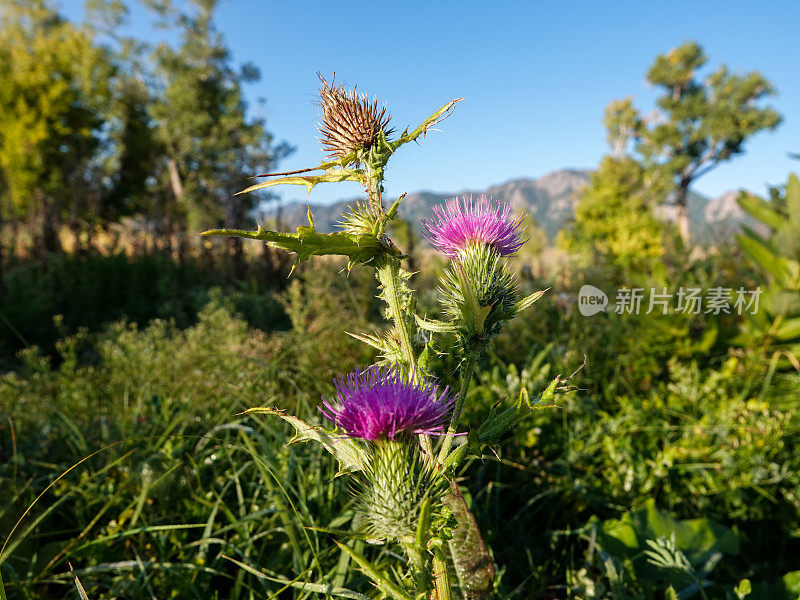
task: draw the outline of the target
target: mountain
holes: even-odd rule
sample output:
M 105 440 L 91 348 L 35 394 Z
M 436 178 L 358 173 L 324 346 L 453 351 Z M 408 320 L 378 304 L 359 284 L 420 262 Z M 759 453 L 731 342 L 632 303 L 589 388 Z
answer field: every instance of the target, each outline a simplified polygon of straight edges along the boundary
M 463 190 L 459 192 L 443 193 L 424 191 L 409 193 L 401 205 L 400 215 L 414 225 L 416 230 L 420 230 L 422 218 L 430 217 L 432 207 L 456 196 L 479 196 L 483 194 L 490 196 L 496 201 L 510 203 L 514 211 L 526 211 L 546 233 L 552 241 L 558 232 L 571 218 L 581 190 L 589 181 L 591 170 L 563 169 L 548 173 L 536 179 L 524 178 L 516 179 L 481 190 Z M 689 213 L 694 233 L 705 240 L 721 233 L 729 234 L 737 230 L 746 217 L 736 202 L 738 191 L 731 191 L 713 200 L 692 192 L 689 199 Z M 355 202 L 357 197 L 328 205 L 310 205 L 316 227 L 321 231 L 333 231 L 340 215 L 347 205 Z M 293 202 L 281 207 L 281 218 L 284 224 L 292 228 L 307 222 L 306 214 L 309 204 Z M 658 210 L 659 216 L 668 220 L 674 219 L 674 207 L 664 206 Z
M 521 178 L 480 190 L 464 190 L 452 193 L 441 193 L 426 191 L 409 193 L 401 204 L 400 215 L 414 225 L 419 231 L 422 218 L 430 217 L 432 207 L 456 196 L 479 196 L 483 194 L 490 196 L 496 201 L 510 203 L 513 211 L 526 211 L 552 238 L 571 216 L 579 191 L 589 182 L 590 170 L 563 169 L 549 173 L 536 179 Z M 329 205 L 310 205 L 316 226 L 320 231 L 332 231 L 343 209 L 358 199 L 354 198 Z M 283 207 L 281 216 L 284 223 L 292 228 L 305 222 L 308 205 L 296 201 Z

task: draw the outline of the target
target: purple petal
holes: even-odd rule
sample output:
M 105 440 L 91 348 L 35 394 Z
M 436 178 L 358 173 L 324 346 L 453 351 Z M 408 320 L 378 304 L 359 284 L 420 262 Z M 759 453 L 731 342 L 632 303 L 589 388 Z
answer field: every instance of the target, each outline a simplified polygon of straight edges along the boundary
M 511 206 L 507 203 L 494 205 L 491 199 L 482 195 L 476 203 L 471 196 L 460 201 L 457 197 L 447 201 L 444 206 L 439 205 L 433 208 L 434 218 L 423 220 L 423 234 L 433 247 L 448 256 L 453 257 L 470 245 L 477 243 L 495 247 L 502 256 L 509 256 L 518 250 L 523 244 L 522 234 L 524 229 L 522 223 L 524 216 L 520 214 L 509 220 Z
M 435 378 L 427 378 L 417 385 L 406 381 L 399 370 L 372 366 L 360 371 L 352 372 L 335 380 L 336 397 L 331 400 L 324 398 L 320 411 L 324 417 L 338 426 L 350 436 L 372 440 L 385 437 L 392 439 L 403 433 L 423 433 L 430 434 L 441 433 L 454 400 L 446 387 L 441 391 Z

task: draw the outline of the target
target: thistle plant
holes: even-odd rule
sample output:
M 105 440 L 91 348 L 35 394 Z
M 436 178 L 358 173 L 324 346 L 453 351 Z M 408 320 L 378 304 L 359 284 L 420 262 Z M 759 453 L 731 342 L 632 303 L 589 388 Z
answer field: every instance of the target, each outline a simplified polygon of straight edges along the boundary
M 405 434 L 440 434 L 453 402 L 447 387 L 440 391 L 436 378 L 428 377 L 416 384 L 409 382 L 398 369 L 388 369 L 375 365 L 361 371 L 357 371 L 335 380 L 336 398 L 331 401 L 324 399 L 320 411 L 327 419 L 342 429 L 349 436 L 373 441 L 387 438 L 393 441 Z
M 374 270 L 390 327 L 384 334 L 349 333 L 378 350 L 380 361 L 334 380 L 335 395 L 321 400 L 319 411 L 331 426 L 316 426 L 270 407 L 251 408 L 247 413 L 273 415 L 290 422 L 296 429 L 295 441 L 320 442 L 339 462 L 340 472 L 352 478 L 357 510 L 354 527 L 375 542 L 398 548 L 406 558 L 398 570 L 382 570 L 347 545 L 339 545 L 386 596 L 398 599 L 425 598 L 449 600 L 457 588 L 461 597 L 489 597 L 494 569 L 489 563 L 486 578 L 459 577 L 459 587 L 451 581 L 449 563 L 463 564 L 458 555 L 466 551 L 451 541 L 456 528 L 480 541 L 480 533 L 454 481 L 456 467 L 470 455 L 480 455 L 484 446 L 494 444 L 521 419 L 565 388 L 559 376 L 538 397 L 531 399 L 524 388 L 516 404 L 493 414 L 476 431 L 461 431 L 461 417 L 475 365 L 505 324 L 532 304 L 545 292 L 523 296 L 506 260 L 524 244 L 523 214 L 511 215 L 511 207 L 484 197 L 451 200 L 423 222 L 424 234 L 433 247 L 450 259 L 440 278 L 439 295 L 445 320 L 432 320 L 418 316 L 409 273 L 402 265 L 404 254 L 386 234 L 388 223 L 396 217 L 404 195 L 385 207 L 383 181 L 388 160 L 405 144 L 417 140 L 450 115 L 460 98 L 447 103 L 411 131 L 407 129 L 394 139 L 385 105 L 320 78 L 320 139 L 330 158 L 314 168 L 262 176 L 269 178 L 242 193 L 280 184 L 304 185 L 310 193 L 317 184 L 356 180 L 364 186 L 365 198 L 347 209 L 339 221 L 339 232 L 317 232 L 310 209 L 307 223 L 294 233 L 224 229 L 208 231 L 203 235 L 230 235 L 253 239 L 296 253 L 295 265 L 317 255 L 346 255 L 349 270 L 360 264 Z M 454 336 L 459 362 L 460 387 L 456 393 L 441 384 L 431 368 L 437 337 Z M 476 578 L 487 582 L 482 590 L 470 587 Z

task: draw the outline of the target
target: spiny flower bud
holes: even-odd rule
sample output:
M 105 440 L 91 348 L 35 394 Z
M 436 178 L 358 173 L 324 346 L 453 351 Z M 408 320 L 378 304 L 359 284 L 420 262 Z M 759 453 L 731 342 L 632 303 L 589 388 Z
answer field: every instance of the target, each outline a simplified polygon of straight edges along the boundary
M 386 369 L 375 365 L 361 371 L 352 372 L 335 380 L 336 396 L 334 400 L 323 399 L 323 406 L 319 409 L 323 416 L 343 429 L 348 436 L 372 440 L 389 438 L 394 441 L 401 433 L 428 434 L 440 433 L 455 399 L 449 394 L 449 388 L 440 389 L 436 378 L 428 377 L 418 384 L 410 383 L 398 369 Z
M 393 130 L 387 128 L 392 116 L 386 114 L 386 107 L 379 109 L 376 99 L 370 100 L 364 95 L 359 95 L 356 90 L 346 91 L 343 86 L 335 86 L 333 80 L 330 85 L 322 76 L 318 74 L 322 84 L 320 91 L 320 105 L 322 109 L 322 122 L 318 127 L 321 134 L 320 140 L 325 150 L 334 158 L 342 158 L 357 150 L 369 150 L 382 129 L 387 138 Z
M 516 315 L 519 292 L 515 278 L 501 259 L 501 253 L 493 246 L 479 245 L 470 245 L 460 252 L 458 258 L 446 268 L 441 279 L 440 293 L 444 311 L 458 326 L 459 337 L 463 346 L 475 344 L 482 346 L 498 334 L 505 323 Z
M 380 212 L 370 203 L 356 202 L 354 205 L 348 206 L 346 211 L 341 215 L 341 219 L 338 223 L 339 227 L 346 233 L 353 235 L 368 235 L 373 233 L 381 216 Z
M 491 246 L 502 256 L 509 256 L 518 250 L 523 244 L 522 234 L 524 229 L 522 224 L 524 217 L 521 213 L 510 220 L 509 215 L 511 208 L 508 203 L 494 205 L 491 198 L 482 195 L 476 203 L 471 196 L 460 201 L 457 197 L 447 201 L 445 206 L 437 206 L 432 209 L 437 219 L 423 219 L 424 235 L 435 249 L 451 257 L 456 257 L 473 245 Z
M 371 453 L 370 466 L 360 484 L 358 494 L 359 507 L 366 520 L 369 533 L 376 538 L 405 542 L 412 541 L 415 537 L 421 504 L 427 497 L 435 500 L 443 494 L 446 488 L 446 481 L 424 465 L 417 448 L 410 445 L 389 440 L 381 440 L 371 445 Z

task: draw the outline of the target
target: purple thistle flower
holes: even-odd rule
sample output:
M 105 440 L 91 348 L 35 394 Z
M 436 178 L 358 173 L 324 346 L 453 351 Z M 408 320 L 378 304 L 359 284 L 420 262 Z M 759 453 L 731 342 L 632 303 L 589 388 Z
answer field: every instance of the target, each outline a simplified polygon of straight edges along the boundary
M 402 432 L 432 434 L 441 433 L 448 413 L 454 401 L 447 387 L 440 391 L 436 378 L 425 378 L 418 386 L 406 380 L 398 369 L 387 369 L 372 365 L 364 370 L 352 372 L 335 380 L 336 398 L 330 401 L 323 397 L 323 406 L 319 408 L 324 417 L 344 430 L 348 436 L 373 440 L 384 437 L 393 439 Z
M 520 214 L 509 220 L 510 205 L 505 203 L 494 206 L 491 199 L 483 196 L 475 203 L 471 196 L 460 201 L 457 197 L 447 201 L 444 206 L 434 206 L 433 211 L 436 219 L 423 219 L 424 236 L 436 249 L 448 256 L 454 257 L 473 243 L 492 246 L 503 256 L 509 256 L 518 250 L 524 243 L 522 237 L 524 216 Z

